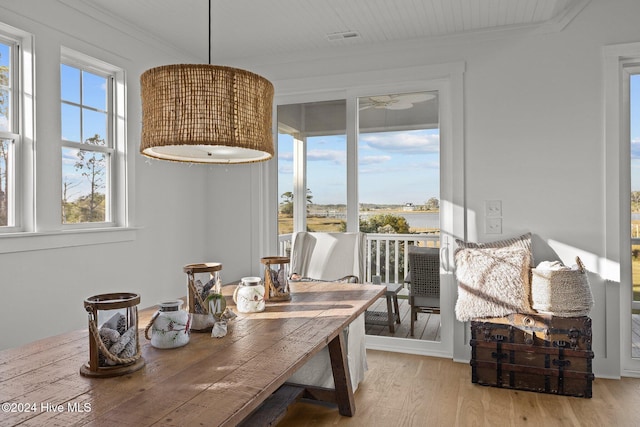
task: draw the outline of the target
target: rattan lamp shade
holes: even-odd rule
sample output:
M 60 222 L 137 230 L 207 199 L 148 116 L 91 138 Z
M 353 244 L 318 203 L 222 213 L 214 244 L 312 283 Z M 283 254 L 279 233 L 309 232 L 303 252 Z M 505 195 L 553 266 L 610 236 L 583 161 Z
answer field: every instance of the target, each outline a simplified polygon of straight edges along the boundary
M 202 163 L 245 163 L 265 161 L 274 155 L 272 128 L 273 85 L 263 77 L 247 71 L 230 67 L 199 64 L 179 64 L 156 67 L 141 74 L 142 118 L 142 136 L 140 150 L 142 154 L 154 158 L 183 162 Z

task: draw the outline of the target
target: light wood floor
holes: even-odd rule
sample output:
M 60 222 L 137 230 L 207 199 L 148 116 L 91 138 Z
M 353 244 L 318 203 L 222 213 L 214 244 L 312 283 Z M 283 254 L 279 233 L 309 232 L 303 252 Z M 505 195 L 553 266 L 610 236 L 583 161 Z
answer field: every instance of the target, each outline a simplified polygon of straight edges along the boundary
M 471 383 L 471 368 L 467 363 L 455 363 L 450 359 L 368 350 L 369 370 L 355 395 L 356 413 L 352 418 L 340 416 L 334 407 L 299 402 L 291 406 L 285 418 L 279 423 L 278 427 L 333 426 L 401 427 L 408 426 L 527 426 L 544 427 L 567 426 L 598 426 L 625 427 L 640 426 L 640 379 L 624 378 L 620 380 L 596 379 L 593 384 L 593 398 L 589 399 L 486 387 Z

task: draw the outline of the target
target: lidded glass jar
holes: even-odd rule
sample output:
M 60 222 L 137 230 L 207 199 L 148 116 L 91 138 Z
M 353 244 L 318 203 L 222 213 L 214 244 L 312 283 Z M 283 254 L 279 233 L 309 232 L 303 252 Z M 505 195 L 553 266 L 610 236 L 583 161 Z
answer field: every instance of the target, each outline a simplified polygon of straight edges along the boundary
M 145 329 L 145 337 L 150 340 L 153 347 L 164 349 L 181 347 L 189 343 L 191 315 L 187 312 L 180 309 L 183 303 L 182 299 L 173 301 L 165 302 L 159 304 L 159 309 L 153 316 Z M 151 337 L 149 337 L 149 330 L 151 330 Z
M 261 282 L 261 277 L 242 277 L 235 289 L 233 295 L 233 300 L 236 304 L 237 312 L 246 313 L 260 312 L 265 310 L 265 289 Z

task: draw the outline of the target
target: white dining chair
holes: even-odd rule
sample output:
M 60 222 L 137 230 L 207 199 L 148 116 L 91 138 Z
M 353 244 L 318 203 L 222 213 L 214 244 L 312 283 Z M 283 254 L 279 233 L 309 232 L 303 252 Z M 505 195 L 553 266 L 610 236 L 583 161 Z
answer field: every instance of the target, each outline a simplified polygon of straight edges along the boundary
M 364 281 L 366 271 L 365 260 L 366 234 L 358 232 L 298 232 L 293 236 L 291 254 L 290 269 L 291 275 L 302 281 L 329 281 L 360 282 Z M 353 389 L 357 389 L 358 385 L 364 378 L 364 374 L 367 368 L 365 341 L 365 318 L 363 313 L 350 324 L 345 330 L 346 337 L 348 362 Z M 328 350 L 325 348 L 296 372 L 288 381 L 292 383 L 332 388 L 334 384 Z

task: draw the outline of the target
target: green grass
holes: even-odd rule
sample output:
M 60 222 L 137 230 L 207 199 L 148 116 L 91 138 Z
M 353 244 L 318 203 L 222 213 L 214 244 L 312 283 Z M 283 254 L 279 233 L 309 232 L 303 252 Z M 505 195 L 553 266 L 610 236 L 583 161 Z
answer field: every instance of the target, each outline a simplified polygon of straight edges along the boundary
M 307 228 L 311 231 L 327 232 L 340 231 L 342 224 L 345 221 L 336 218 L 314 217 L 307 217 Z M 278 230 L 279 234 L 288 234 L 293 232 L 293 218 L 289 217 L 279 216 L 278 221 Z

